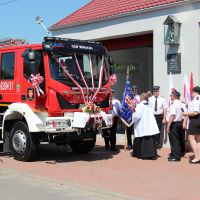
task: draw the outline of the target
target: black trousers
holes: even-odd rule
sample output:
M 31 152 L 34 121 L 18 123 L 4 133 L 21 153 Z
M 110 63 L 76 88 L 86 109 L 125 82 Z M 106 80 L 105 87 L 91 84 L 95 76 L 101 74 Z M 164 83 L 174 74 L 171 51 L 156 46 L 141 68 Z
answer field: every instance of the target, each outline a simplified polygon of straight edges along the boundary
M 110 145 L 112 147 L 110 148 L 115 147 L 116 147 L 116 134 L 118 119 L 117 115 L 116 117 L 113 118 L 113 123 L 112 127 L 108 130 L 108 134 L 104 136 L 105 144 L 106 148 L 109 148 Z
M 134 125 L 133 125 L 129 127 L 127 127 L 127 145 L 131 147 L 133 145 L 132 138 L 133 129 Z
M 161 148 L 161 143 L 160 139 L 162 125 L 163 115 L 154 115 L 157 123 L 158 128 L 160 132 L 160 133 L 156 134 L 155 137 L 157 148 Z
M 185 129 L 184 131 L 182 126 L 183 122 L 182 121 L 181 124 L 181 132 L 182 132 L 179 136 L 180 147 L 181 151 L 181 155 L 183 156 L 186 152 L 186 138 Z
M 180 136 L 180 141 L 181 153 L 182 157 L 186 152 L 186 137 L 184 129 L 182 133 Z
M 171 149 L 171 154 L 177 158 L 180 158 L 183 153 L 185 153 L 185 132 L 182 127 L 182 122 L 173 122 L 171 125 L 170 129 L 169 138 Z

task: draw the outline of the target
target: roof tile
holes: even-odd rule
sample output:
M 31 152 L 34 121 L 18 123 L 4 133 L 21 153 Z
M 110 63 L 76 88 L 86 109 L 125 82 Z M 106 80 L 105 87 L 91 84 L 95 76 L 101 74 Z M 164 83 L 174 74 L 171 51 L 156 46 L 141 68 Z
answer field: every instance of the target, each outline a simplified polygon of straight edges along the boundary
M 52 29 L 57 28 L 61 28 L 68 25 L 72 25 L 84 23 L 89 23 L 98 20 L 103 20 L 104 18 L 118 15 L 122 15 L 126 13 L 135 11 L 147 8 L 165 5 L 166 4 L 174 3 L 183 0 L 92 0 L 92 1 L 70 15 L 61 20 L 55 24 L 51 27 Z

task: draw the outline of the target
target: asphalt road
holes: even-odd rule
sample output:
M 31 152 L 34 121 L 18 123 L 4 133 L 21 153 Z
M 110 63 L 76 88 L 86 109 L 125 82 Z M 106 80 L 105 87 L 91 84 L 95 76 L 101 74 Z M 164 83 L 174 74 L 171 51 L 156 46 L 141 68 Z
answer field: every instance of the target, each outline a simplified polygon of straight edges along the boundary
M 129 198 L 112 193 L 104 192 L 106 191 L 95 190 L 91 188 L 78 185 L 73 185 L 67 184 L 63 182 L 52 179 L 41 177 L 13 170 L 3 169 L 5 168 L 0 168 L 0 199 L 3 200 L 56 200 L 54 199 L 61 200 L 65 200 L 65 199 L 69 200 L 73 199 L 74 200 L 123 200 L 137 199 L 135 198 Z
M 119 200 L 134 199 L 157 200 L 165 199 L 174 200 L 190 199 L 191 200 L 199 200 L 200 194 L 199 164 L 193 165 L 188 163 L 193 154 L 189 153 L 184 156 L 180 162 L 168 162 L 167 159 L 170 149 L 162 149 L 158 151 L 159 157 L 156 161 L 150 160 L 142 160 L 131 157 L 131 151 L 124 151 L 123 146 L 123 140 L 117 140 L 120 151 L 116 152 L 106 151 L 104 145 L 103 139 L 98 138 L 96 147 L 90 154 L 75 154 L 65 147 L 58 147 L 54 145 L 44 145 L 40 147 L 38 158 L 33 162 L 20 162 L 15 160 L 7 154 L 0 153 L 0 200 L 64 200 L 77 200 L 75 199 L 84 200 Z

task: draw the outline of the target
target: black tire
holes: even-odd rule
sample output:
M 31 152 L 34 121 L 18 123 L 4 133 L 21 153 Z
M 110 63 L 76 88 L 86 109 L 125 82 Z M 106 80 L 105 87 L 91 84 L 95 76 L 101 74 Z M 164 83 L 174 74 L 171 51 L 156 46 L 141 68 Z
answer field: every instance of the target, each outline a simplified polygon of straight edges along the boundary
M 85 154 L 90 152 L 94 149 L 96 141 L 96 135 L 92 138 L 94 139 L 88 140 L 79 140 L 71 141 L 70 143 L 71 149 L 72 147 L 73 152 L 80 154 Z
M 18 121 L 13 126 L 10 136 L 10 149 L 14 159 L 21 161 L 33 161 L 36 157 L 38 146 L 36 141 L 30 133 L 27 126 L 24 122 Z
M 3 152 L 3 143 L 0 143 L 0 152 Z

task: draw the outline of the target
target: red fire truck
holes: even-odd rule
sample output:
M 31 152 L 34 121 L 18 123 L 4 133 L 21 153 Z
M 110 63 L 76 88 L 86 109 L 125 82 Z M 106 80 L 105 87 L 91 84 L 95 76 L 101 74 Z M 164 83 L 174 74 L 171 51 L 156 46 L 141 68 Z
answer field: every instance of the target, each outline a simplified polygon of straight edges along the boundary
M 112 123 L 112 118 L 109 112 L 111 108 L 111 84 L 110 80 L 112 69 L 112 60 L 108 55 L 108 51 L 100 44 L 101 43 L 52 37 L 45 37 L 43 43 L 38 45 L 33 45 L 25 44 L 18 46 L 3 44 L 0 43 L 0 106 L 1 126 L 0 141 L 3 146 L 3 152 L 10 151 L 16 160 L 25 161 L 35 160 L 39 145 L 45 143 L 55 143 L 58 145 L 64 145 L 69 144 L 74 152 L 81 153 L 86 153 L 91 151 L 95 145 L 97 133 L 102 133 L 102 130 L 111 127 Z

